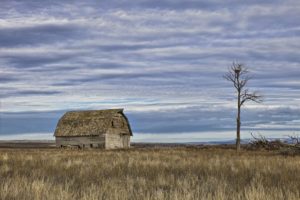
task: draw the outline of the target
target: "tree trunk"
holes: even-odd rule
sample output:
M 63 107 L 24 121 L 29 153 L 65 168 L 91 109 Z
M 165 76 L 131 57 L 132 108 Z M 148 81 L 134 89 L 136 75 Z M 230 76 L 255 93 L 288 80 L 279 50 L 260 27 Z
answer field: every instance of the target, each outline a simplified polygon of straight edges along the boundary
M 236 140 L 236 151 L 240 151 L 240 133 L 241 121 L 240 116 L 241 118 L 241 89 L 239 86 L 238 91 L 238 102 L 236 103 L 238 103 L 237 107 L 238 105 L 237 118 L 237 127 L 236 131 L 237 135 Z M 237 79 L 239 83 L 239 75 L 241 74 L 237 73 Z
M 240 129 L 241 125 L 240 118 L 240 114 L 241 110 L 240 105 L 238 105 L 238 109 L 237 120 L 237 128 L 236 133 L 237 131 L 236 146 L 236 150 L 239 151 L 240 151 Z

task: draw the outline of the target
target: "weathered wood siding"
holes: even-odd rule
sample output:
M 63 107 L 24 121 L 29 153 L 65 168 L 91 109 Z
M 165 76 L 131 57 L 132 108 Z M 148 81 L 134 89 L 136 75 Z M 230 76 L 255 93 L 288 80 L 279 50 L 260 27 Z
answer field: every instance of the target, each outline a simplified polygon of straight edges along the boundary
M 105 146 L 106 149 L 124 148 L 129 148 L 130 146 L 130 135 L 128 135 L 127 129 L 123 127 L 122 128 L 118 128 L 112 127 L 113 128 L 109 128 L 106 135 Z
M 91 136 L 61 137 L 56 137 L 56 143 L 57 147 L 75 146 L 79 146 L 85 148 L 103 148 L 108 149 L 125 148 L 129 148 L 130 146 L 130 136 L 126 135 L 114 134 L 105 134 L 101 136 Z
M 105 149 L 110 149 L 123 148 L 123 145 L 121 136 L 118 134 L 106 134 L 105 143 Z
M 128 135 L 124 135 L 122 136 L 123 148 L 129 148 L 130 146 L 130 136 Z
M 105 146 L 105 135 L 101 135 L 99 136 L 79 136 L 61 137 L 56 137 L 56 143 L 57 147 L 66 146 L 70 145 L 71 146 L 80 145 L 78 146 L 89 148 L 89 147 L 100 148 L 104 148 Z

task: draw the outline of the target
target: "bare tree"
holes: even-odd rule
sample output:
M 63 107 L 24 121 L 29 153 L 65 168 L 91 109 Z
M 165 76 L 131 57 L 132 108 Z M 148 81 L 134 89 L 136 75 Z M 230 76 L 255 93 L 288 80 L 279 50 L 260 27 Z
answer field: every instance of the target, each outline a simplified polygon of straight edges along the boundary
M 239 151 L 240 149 L 240 139 L 241 119 L 241 108 L 246 102 L 251 101 L 258 103 L 262 103 L 262 96 L 256 93 L 258 92 L 253 92 L 251 93 L 246 87 L 248 82 L 251 78 L 248 74 L 249 72 L 247 68 L 242 64 L 234 62 L 227 72 L 223 77 L 227 80 L 233 83 L 233 85 L 237 92 L 237 113 L 236 140 L 236 150 Z

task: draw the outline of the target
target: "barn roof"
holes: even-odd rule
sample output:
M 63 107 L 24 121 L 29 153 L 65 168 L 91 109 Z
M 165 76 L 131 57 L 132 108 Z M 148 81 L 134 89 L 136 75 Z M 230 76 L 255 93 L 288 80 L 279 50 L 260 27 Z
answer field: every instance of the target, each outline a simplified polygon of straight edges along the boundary
M 110 109 L 108 110 L 98 110 L 76 111 L 71 111 L 67 112 L 63 115 L 59 121 L 55 131 L 54 136 L 96 136 L 105 133 L 109 127 L 111 127 L 113 117 L 118 114 L 122 114 L 126 122 L 125 125 L 128 128 L 130 136 L 132 133 L 129 122 L 127 118 L 124 114 L 122 109 Z

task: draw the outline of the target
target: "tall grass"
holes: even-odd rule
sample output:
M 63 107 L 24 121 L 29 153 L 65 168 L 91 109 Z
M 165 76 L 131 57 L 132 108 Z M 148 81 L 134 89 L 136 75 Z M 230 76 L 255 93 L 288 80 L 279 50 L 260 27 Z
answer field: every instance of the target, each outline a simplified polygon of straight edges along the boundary
M 168 149 L 141 149 L 125 151 L 75 150 L 43 149 L 39 150 L 35 149 L 22 150 L 14 149 L 0 149 L 0 199 L 82 199 L 90 200 L 95 199 L 118 199 L 122 200 L 163 199 L 181 200 L 198 199 L 247 199 L 251 200 L 260 199 L 300 199 L 300 157 L 286 157 L 265 152 L 242 152 L 238 156 L 234 150 L 210 149 L 172 148 Z

